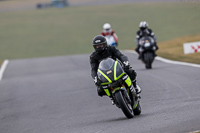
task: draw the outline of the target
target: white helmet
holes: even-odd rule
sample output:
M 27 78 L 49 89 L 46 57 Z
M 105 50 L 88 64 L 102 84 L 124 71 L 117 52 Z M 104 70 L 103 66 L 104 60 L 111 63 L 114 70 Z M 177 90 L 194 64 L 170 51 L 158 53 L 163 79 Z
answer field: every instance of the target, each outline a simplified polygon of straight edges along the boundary
M 148 23 L 145 21 L 141 21 L 139 25 L 140 29 L 146 29 L 148 27 Z
M 109 23 L 105 23 L 103 26 L 104 31 L 105 30 L 107 30 L 111 29 L 111 25 Z

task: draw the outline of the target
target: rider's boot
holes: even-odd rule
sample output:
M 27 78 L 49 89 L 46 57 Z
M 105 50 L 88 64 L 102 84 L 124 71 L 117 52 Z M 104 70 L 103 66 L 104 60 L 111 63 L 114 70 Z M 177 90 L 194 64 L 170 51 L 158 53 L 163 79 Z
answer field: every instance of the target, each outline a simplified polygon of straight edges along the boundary
M 111 98 L 112 105 L 115 105 L 115 103 L 113 99 Z
M 100 97 L 105 96 L 103 95 L 107 95 L 106 94 L 102 87 L 101 86 L 97 86 L 97 92 Z
M 158 56 L 157 55 L 155 51 L 153 53 L 154 57 Z
M 137 95 L 138 93 L 138 96 L 141 92 L 142 91 L 140 87 L 139 88 L 139 84 L 138 86 L 135 79 L 132 83 L 133 83 L 134 88 L 136 92 Z
M 141 56 L 143 55 L 139 54 L 138 59 L 139 60 L 143 57 Z

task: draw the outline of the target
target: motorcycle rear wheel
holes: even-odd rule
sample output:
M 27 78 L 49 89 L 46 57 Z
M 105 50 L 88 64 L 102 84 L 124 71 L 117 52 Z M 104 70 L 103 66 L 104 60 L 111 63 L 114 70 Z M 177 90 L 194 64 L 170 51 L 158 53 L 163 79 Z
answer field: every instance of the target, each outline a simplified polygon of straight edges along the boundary
M 141 107 L 139 101 L 137 107 L 132 111 L 134 111 L 134 115 L 140 115 L 141 113 Z

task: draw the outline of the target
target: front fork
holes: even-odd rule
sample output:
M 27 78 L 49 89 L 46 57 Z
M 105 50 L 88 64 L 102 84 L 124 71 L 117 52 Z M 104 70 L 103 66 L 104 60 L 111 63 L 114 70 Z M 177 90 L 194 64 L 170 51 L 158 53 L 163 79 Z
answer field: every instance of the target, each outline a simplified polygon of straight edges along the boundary
M 129 76 L 127 75 L 122 78 L 126 85 L 125 84 L 126 88 L 125 87 L 121 87 L 115 88 L 111 93 L 110 89 L 104 88 L 105 93 L 106 91 L 107 96 L 111 97 L 112 99 L 112 93 L 121 89 L 124 95 L 127 99 L 130 104 L 131 102 L 131 104 L 133 108 L 133 109 L 137 107 L 138 101 L 138 99 L 136 102 L 136 93 L 131 80 Z
M 135 106 L 137 106 L 137 101 L 135 100 L 136 98 L 136 93 L 131 80 L 129 76 L 127 75 L 123 77 L 123 79 L 125 82 L 127 86 L 128 87 L 127 92 L 129 95 L 132 102 L 132 106 L 134 110 Z M 129 93 L 129 89 L 131 92 L 132 93 Z

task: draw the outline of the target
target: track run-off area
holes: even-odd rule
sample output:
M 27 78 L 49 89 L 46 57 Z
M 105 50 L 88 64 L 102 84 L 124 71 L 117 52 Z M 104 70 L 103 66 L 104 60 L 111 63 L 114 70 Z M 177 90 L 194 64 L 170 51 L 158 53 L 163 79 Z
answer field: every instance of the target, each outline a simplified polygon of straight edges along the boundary
M 121 51 L 128 57 L 132 67 L 135 69 L 138 75 L 137 80 L 142 89 L 141 97 L 141 102 L 142 112 L 140 116 L 136 116 L 132 119 L 127 119 L 121 110 L 111 104 L 111 100 L 107 97 L 99 97 L 91 76 L 89 60 L 89 54 L 52 57 L 14 60 L 10 60 L 5 69 L 0 85 L 0 132 L 3 133 L 114 133 L 119 132 L 128 133 L 132 132 L 139 133 L 185 133 L 200 130 L 200 85 L 200 69 L 199 65 L 193 66 L 161 61 L 158 57 L 153 64 L 153 69 L 149 70 L 145 69 L 144 64 L 139 60 L 137 60 L 137 55 L 129 51 Z

